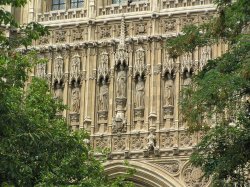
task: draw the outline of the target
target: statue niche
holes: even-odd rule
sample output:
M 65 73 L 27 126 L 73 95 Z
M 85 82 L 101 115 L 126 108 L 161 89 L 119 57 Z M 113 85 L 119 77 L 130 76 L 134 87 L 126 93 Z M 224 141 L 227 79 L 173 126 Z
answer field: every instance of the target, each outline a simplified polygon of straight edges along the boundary
M 56 81 L 54 84 L 54 99 L 59 100 L 57 101 L 62 101 L 63 99 L 63 84 L 60 82 Z
M 166 72 L 166 76 L 164 86 L 164 106 L 173 106 L 174 96 L 174 91 L 173 87 L 174 85 L 173 76 L 172 74 L 168 72 L 167 74 Z
M 144 108 L 144 104 L 145 90 L 145 84 L 143 78 L 140 76 L 138 76 L 138 79 L 136 83 L 136 88 L 135 86 L 136 90 L 135 105 L 136 108 Z
M 126 86 L 127 80 L 125 68 L 124 64 L 121 63 L 118 67 L 118 70 L 116 84 L 116 90 L 117 98 L 126 98 Z
M 74 81 L 72 85 L 71 103 L 71 111 L 74 113 L 79 113 L 80 107 L 80 92 L 79 83 L 76 81 Z
M 134 125 L 132 125 L 133 132 L 134 131 L 136 131 L 144 129 L 144 109 L 145 103 L 144 105 L 145 93 L 145 84 L 143 76 L 137 75 L 135 79 L 136 79 L 135 84 L 135 95 L 134 106 L 135 104 L 134 113 Z
M 168 70 L 165 74 L 164 78 L 163 101 L 163 118 L 164 120 L 163 127 L 161 127 L 161 129 L 165 129 L 167 130 L 175 127 L 173 122 L 174 118 L 173 112 L 174 114 L 174 73 L 172 72 L 168 72 Z
M 107 111 L 108 109 L 108 105 L 109 103 L 108 104 L 109 98 L 108 99 L 109 94 L 108 91 L 109 93 L 109 91 L 107 83 L 105 79 L 102 79 L 100 87 L 99 102 L 99 111 Z

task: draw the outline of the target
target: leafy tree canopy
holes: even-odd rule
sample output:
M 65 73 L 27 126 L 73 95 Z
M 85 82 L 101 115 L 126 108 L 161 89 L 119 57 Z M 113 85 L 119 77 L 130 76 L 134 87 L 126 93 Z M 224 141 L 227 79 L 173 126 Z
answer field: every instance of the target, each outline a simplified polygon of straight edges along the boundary
M 196 150 L 191 157 L 191 161 L 193 165 L 201 167 L 207 177 L 212 176 L 213 186 L 221 186 L 233 183 L 242 186 L 247 183 L 249 172 L 250 150 L 250 105 L 249 101 L 250 87 L 250 35 L 249 31 L 250 15 L 250 0 L 213 0 L 217 7 L 214 18 L 208 22 L 200 25 L 191 25 L 187 26 L 183 29 L 181 34 L 174 38 L 170 38 L 167 42 L 166 46 L 170 54 L 173 58 L 177 58 L 185 52 L 191 52 L 200 47 L 207 46 L 212 46 L 221 42 L 228 46 L 228 50 L 220 57 L 209 61 L 202 71 L 193 76 L 191 85 L 187 88 L 183 90 L 186 99 L 182 99 L 181 104 L 182 111 L 189 125 L 190 132 L 204 131 L 205 134 L 203 140 L 196 146 Z
M 133 184 L 125 180 L 135 171 L 128 166 L 128 175 L 121 176 L 113 181 L 109 181 L 105 175 L 101 160 L 96 159 L 90 147 L 84 140 L 90 137 L 83 131 L 71 132 L 67 126 L 65 119 L 57 117 L 56 113 L 63 110 L 67 107 L 54 99 L 49 91 L 46 81 L 41 79 L 33 78 L 30 85 L 27 86 L 28 73 L 35 64 L 39 63 L 43 63 L 44 60 L 38 59 L 35 51 L 18 52 L 17 48 L 30 46 L 32 41 L 48 33 L 47 29 L 37 23 L 30 23 L 25 26 L 20 26 L 10 13 L 1 8 L 0 11 L 0 25 L 5 26 L 0 33 L 0 138 L 0 185 L 7 186 L 60 186 L 115 187 L 133 186 Z M 28 2 L 24 0 L 0 0 L 0 5 L 11 5 L 14 7 L 23 6 Z M 5 33 L 6 29 L 10 32 L 19 30 L 20 34 L 17 36 L 6 37 Z

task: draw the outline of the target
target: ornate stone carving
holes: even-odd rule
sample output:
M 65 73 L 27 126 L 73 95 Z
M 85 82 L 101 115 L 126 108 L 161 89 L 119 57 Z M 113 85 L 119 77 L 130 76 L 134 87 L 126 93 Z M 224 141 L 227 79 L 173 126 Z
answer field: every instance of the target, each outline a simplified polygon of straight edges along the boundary
M 171 19 L 169 20 L 164 20 L 163 24 L 164 26 L 164 32 L 175 32 L 176 30 L 176 24 L 177 26 L 176 21 L 175 19 Z
M 160 137 L 160 142 L 161 140 L 160 147 L 160 148 L 165 149 L 171 148 L 174 147 L 175 143 L 175 138 L 176 140 L 175 134 L 172 132 L 168 132 L 166 133 L 162 133 Z
M 81 60 L 79 55 L 77 54 L 75 54 L 72 58 L 71 62 L 70 77 L 70 82 L 75 81 L 77 81 L 81 79 Z
M 147 28 L 147 23 L 141 22 L 140 23 L 136 23 L 134 24 L 135 30 L 135 34 L 138 35 L 142 35 L 146 34 Z
M 107 138 L 103 137 L 98 138 L 100 137 L 96 138 L 95 141 L 95 147 L 100 149 L 104 149 L 110 147 L 108 145 L 109 143 L 107 142 L 109 142 Z
M 115 137 L 113 140 L 113 151 L 124 151 L 126 148 L 126 138 L 125 137 L 117 136 L 119 137 Z
M 77 82 L 74 82 L 74 85 L 72 87 L 74 88 L 72 88 L 71 103 L 71 111 L 74 113 L 79 113 L 80 107 L 80 91 L 79 86 Z
M 176 160 L 171 160 L 173 161 L 168 161 L 160 163 L 158 163 L 156 164 L 163 168 L 170 173 L 174 175 L 178 174 L 180 170 L 180 163 Z
M 192 57 L 192 53 L 186 53 L 183 57 L 182 55 L 181 66 L 181 73 L 184 73 L 185 71 L 185 70 L 189 72 L 194 68 L 193 65 L 194 67 L 194 63 Z
M 62 82 L 62 81 L 64 77 L 64 60 L 62 56 L 60 55 L 58 55 L 54 61 L 54 67 L 53 78 L 54 82 Z
M 39 63 L 38 65 L 37 63 L 36 70 L 36 76 L 43 79 L 46 79 L 47 75 L 46 68 L 47 70 L 47 66 L 46 63 Z
M 44 45 L 49 44 L 49 36 L 46 35 L 41 37 L 40 38 L 38 41 L 38 45 Z
M 99 37 L 100 39 L 111 38 L 111 32 L 110 32 L 112 28 L 111 26 L 100 26 L 99 29 L 99 34 L 100 32 Z
M 96 79 L 100 80 L 101 78 L 106 79 L 108 78 L 109 72 L 109 57 L 107 52 L 105 51 L 101 53 L 100 58 L 98 69 L 98 78 Z
M 199 70 L 202 70 L 203 68 L 207 63 L 207 61 L 211 59 L 211 47 L 207 46 L 206 46 L 202 48 L 201 51 L 201 57 L 199 63 L 200 61 L 199 66 Z
M 144 75 L 146 69 L 145 62 L 145 53 L 144 49 L 140 47 L 136 52 L 135 56 L 136 56 L 134 67 L 134 77 L 136 77 L 136 75 L 143 76 L 143 73 Z
M 182 171 L 182 176 L 183 180 L 185 183 L 187 187 L 204 187 L 208 185 L 209 181 L 209 179 L 203 178 L 203 174 L 200 168 L 196 168 L 194 167 L 189 163 L 187 163 L 184 167 Z
M 66 37 L 67 31 L 65 30 L 59 30 L 55 31 L 55 35 L 54 33 L 55 39 L 55 43 L 61 43 L 66 42 Z
M 123 64 L 120 64 L 118 74 L 117 72 L 116 88 L 116 93 L 118 98 L 126 98 L 126 94 L 127 78 L 125 68 Z
M 99 111 L 108 111 L 109 97 L 109 91 L 107 83 L 106 83 L 105 79 L 102 79 L 102 82 L 100 86 L 99 102 Z
M 164 75 L 168 72 L 170 73 L 175 72 L 175 67 L 176 69 L 175 63 L 173 58 L 170 58 L 169 54 L 166 52 L 165 51 L 165 55 L 162 68 L 162 76 L 166 76 Z
M 179 143 L 180 147 L 191 147 L 193 144 L 193 140 L 191 135 L 190 135 L 186 132 L 180 132 L 179 135 Z
M 79 28 L 75 29 L 73 29 L 72 32 L 72 41 L 79 41 L 83 40 L 83 34 L 84 30 Z
M 131 150 L 143 150 L 143 149 L 146 144 L 146 140 L 144 136 L 136 135 L 138 136 L 132 136 L 131 139 Z

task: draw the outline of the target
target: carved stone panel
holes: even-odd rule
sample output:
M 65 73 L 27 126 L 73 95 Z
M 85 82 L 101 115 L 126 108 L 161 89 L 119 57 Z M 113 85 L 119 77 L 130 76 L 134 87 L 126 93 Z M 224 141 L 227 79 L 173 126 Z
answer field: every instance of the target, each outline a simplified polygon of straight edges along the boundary
M 112 141 L 113 145 L 112 143 L 112 149 L 114 152 L 118 152 L 123 151 L 126 149 L 126 137 L 125 137 L 117 136 L 119 137 L 114 137 Z
M 100 149 L 104 149 L 107 148 L 105 149 L 109 148 L 109 139 L 106 137 L 95 137 L 94 142 L 94 146 L 97 150 L 98 148 Z
M 131 150 L 144 150 L 142 149 L 146 148 L 147 141 L 145 136 L 143 135 L 135 135 L 131 136 L 130 142 Z
M 67 32 L 66 30 L 58 30 L 56 31 L 55 31 L 54 35 L 55 39 L 55 43 L 62 43 L 66 42 Z
M 194 167 L 189 163 L 187 163 L 184 167 L 182 171 L 182 177 L 184 182 L 187 187 L 204 187 L 208 185 L 209 181 L 210 180 L 203 177 L 202 178 L 203 174 L 200 168 L 196 168 Z
M 171 174 L 173 175 L 177 175 L 180 171 L 181 168 L 180 163 L 179 161 L 175 160 L 168 160 L 170 161 L 160 162 L 155 163 L 167 171 Z
M 168 132 L 164 133 L 161 133 L 160 138 L 160 148 L 163 149 L 168 149 L 174 147 L 176 142 L 176 137 L 175 132 Z
M 170 32 L 175 32 L 177 28 L 177 23 L 176 19 L 166 19 L 162 21 L 163 28 L 163 32 L 165 33 Z
M 37 64 L 36 69 L 36 76 L 43 79 L 46 79 L 47 75 L 47 64 L 45 63 L 39 63 L 41 64 Z
M 188 132 L 184 131 L 180 131 L 179 134 L 179 146 L 182 147 L 192 147 L 193 145 L 193 139 L 192 134 L 191 136 Z

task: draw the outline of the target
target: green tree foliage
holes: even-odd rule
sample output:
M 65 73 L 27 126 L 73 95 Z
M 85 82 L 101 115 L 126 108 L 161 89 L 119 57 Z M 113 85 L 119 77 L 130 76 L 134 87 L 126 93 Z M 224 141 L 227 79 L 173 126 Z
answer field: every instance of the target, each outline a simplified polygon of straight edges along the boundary
M 134 170 L 128 166 L 128 173 L 110 182 L 105 175 L 101 160 L 96 159 L 90 147 L 84 140 L 89 137 L 84 131 L 70 132 L 65 119 L 57 117 L 56 113 L 63 110 L 67 107 L 54 99 L 49 91 L 47 83 L 43 80 L 33 78 L 30 85 L 27 86 L 28 74 L 33 66 L 38 63 L 45 63 L 38 59 L 36 53 L 32 51 L 18 52 L 17 47 L 28 47 L 33 40 L 38 38 L 43 35 L 48 34 L 47 29 L 36 23 L 30 23 L 24 27 L 19 26 L 11 14 L 0 8 L 0 25 L 8 25 L 10 32 L 20 30 L 21 34 L 16 37 L 6 37 L 3 30 L 0 34 L 0 186 L 61 186 L 110 187 L 133 187 L 132 183 L 125 181 L 130 177 Z M 12 4 L 14 7 L 26 5 L 26 0 L 0 0 L 0 5 Z
M 221 186 L 231 184 L 235 184 L 242 186 L 247 183 L 247 169 L 249 173 L 250 151 L 250 102 L 249 98 L 250 90 L 250 36 L 249 32 L 250 14 L 250 0 L 213 0 L 217 7 L 216 15 L 212 20 L 207 23 L 200 25 L 190 25 L 184 28 L 182 32 L 179 36 L 167 40 L 166 46 L 171 56 L 175 59 L 186 52 L 191 52 L 200 47 L 216 44 L 222 42 L 228 45 L 229 50 L 220 57 L 209 61 L 202 71 L 193 76 L 191 85 L 187 88 L 183 90 L 185 97 L 181 102 L 182 111 L 189 125 L 190 132 L 204 131 L 205 134 L 203 140 L 197 145 L 195 150 L 191 157 L 192 164 L 202 168 L 206 176 L 212 176 L 214 186 Z

